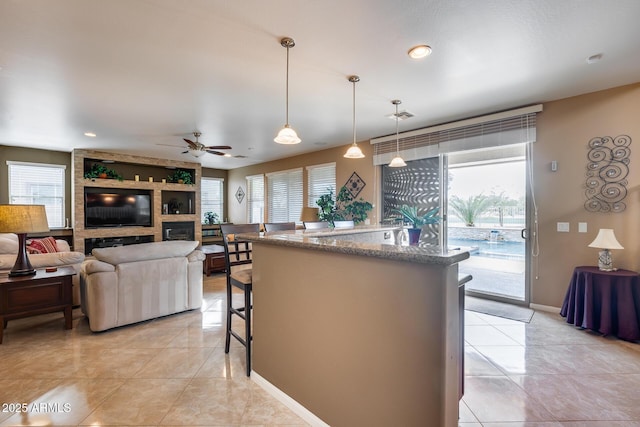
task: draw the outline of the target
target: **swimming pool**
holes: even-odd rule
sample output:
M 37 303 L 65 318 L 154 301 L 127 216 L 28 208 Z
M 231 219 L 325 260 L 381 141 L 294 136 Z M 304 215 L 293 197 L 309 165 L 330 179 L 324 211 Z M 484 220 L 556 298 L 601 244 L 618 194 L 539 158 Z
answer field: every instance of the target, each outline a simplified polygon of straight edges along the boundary
M 462 247 L 471 247 L 470 254 L 476 256 L 492 258 L 522 260 L 525 256 L 525 245 L 524 241 L 520 242 L 508 242 L 500 241 L 496 242 L 484 240 L 460 239 L 449 239 L 448 244 L 449 248 Z

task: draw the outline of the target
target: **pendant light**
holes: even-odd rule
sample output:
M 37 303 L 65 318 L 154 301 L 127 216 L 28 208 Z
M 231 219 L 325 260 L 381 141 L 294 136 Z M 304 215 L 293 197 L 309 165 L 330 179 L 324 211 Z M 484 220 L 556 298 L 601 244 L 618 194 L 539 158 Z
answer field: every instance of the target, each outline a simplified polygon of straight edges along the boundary
M 356 159 L 365 157 L 361 150 L 358 146 L 356 142 L 356 103 L 355 90 L 356 82 L 360 81 L 360 77 L 356 75 L 348 76 L 348 80 L 353 84 L 353 143 L 343 157 L 347 158 Z
M 396 127 L 396 146 L 397 150 L 396 155 L 391 161 L 388 166 L 391 167 L 405 167 L 406 165 L 405 161 L 400 157 L 399 144 L 399 122 L 398 105 L 402 102 L 399 100 L 392 100 L 391 102 L 395 105 L 396 113 L 395 111 Z
M 301 142 L 301 141 L 294 129 L 290 127 L 288 119 L 288 108 L 289 86 L 289 49 L 295 46 L 295 42 L 292 38 L 286 37 L 281 40 L 281 45 L 287 49 L 286 62 L 286 121 L 284 126 L 278 133 L 274 140 L 276 143 L 283 144 L 296 144 Z

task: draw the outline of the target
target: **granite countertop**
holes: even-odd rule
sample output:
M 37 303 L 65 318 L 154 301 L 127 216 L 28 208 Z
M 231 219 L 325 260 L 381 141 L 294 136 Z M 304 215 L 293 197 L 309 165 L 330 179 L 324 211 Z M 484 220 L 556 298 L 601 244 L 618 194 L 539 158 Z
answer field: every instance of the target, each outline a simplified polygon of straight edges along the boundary
M 281 231 L 266 233 L 250 233 L 238 235 L 238 238 L 273 245 L 300 248 L 353 255 L 366 256 L 418 263 L 445 265 L 454 264 L 470 257 L 467 250 L 445 250 L 439 246 L 422 244 L 418 246 L 410 246 L 405 243 L 399 245 L 394 243 L 394 234 L 400 229 L 392 226 L 359 226 L 354 228 L 309 230 Z M 374 236 L 370 240 L 367 236 Z

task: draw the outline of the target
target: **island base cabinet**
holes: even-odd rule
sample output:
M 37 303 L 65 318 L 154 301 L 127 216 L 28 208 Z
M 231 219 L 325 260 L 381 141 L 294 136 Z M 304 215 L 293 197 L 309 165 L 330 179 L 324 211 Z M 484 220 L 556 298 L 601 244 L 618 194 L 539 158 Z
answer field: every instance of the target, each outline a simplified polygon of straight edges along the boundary
M 443 265 L 418 263 L 264 244 L 254 241 L 253 287 L 254 301 L 253 368 L 256 373 L 332 427 L 363 425 L 370 426 L 458 426 L 459 317 L 458 264 Z

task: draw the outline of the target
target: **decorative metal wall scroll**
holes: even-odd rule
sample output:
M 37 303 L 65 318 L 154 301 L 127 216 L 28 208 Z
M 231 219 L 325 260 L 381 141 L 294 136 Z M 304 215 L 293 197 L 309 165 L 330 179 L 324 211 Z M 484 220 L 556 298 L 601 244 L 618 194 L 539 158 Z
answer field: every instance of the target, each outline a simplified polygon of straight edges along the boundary
M 245 193 L 241 186 L 239 186 L 235 194 L 236 200 L 237 198 L 238 203 L 242 203 L 243 200 L 245 196 Z
M 347 189 L 350 193 L 353 198 L 354 198 L 359 194 L 366 184 L 359 176 L 355 171 L 353 173 L 345 185 Z
M 626 135 L 621 135 L 614 138 L 608 136 L 592 138 L 589 142 L 588 162 L 587 166 L 586 195 L 585 209 L 590 212 L 623 212 L 626 208 L 624 200 L 627 194 L 627 178 L 629 171 L 631 138 Z

